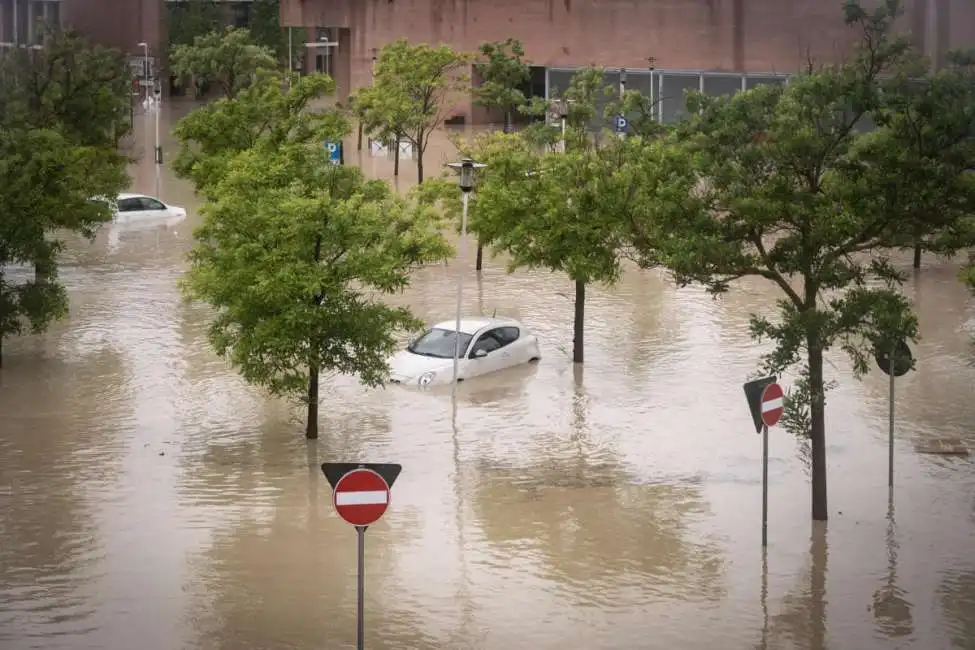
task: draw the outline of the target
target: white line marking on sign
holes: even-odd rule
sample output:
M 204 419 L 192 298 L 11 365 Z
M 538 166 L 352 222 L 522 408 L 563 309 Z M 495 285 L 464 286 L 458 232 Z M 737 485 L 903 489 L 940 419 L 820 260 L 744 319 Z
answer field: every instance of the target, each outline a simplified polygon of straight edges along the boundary
M 767 401 L 762 403 L 762 411 L 763 413 L 778 409 L 783 407 L 783 399 L 782 397 Z
M 388 500 L 388 493 L 385 491 L 360 491 L 356 492 L 338 492 L 335 497 L 336 506 L 369 505 L 387 504 Z

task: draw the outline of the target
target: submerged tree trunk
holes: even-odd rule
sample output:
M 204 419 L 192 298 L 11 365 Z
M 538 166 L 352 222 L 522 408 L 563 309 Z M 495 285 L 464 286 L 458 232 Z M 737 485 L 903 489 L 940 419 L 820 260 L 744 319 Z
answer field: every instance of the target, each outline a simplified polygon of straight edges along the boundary
M 319 398 L 319 374 L 320 370 L 317 363 L 310 363 L 309 368 L 307 403 L 306 439 L 312 440 L 318 438 Z
M 584 360 L 584 326 L 585 304 L 585 282 L 576 280 L 575 285 L 574 324 L 573 347 L 573 362 L 581 364 Z
M 3 336 L 1 332 L 0 334 L 0 368 L 4 367 L 3 366 Z
M 399 173 L 400 159 L 400 149 L 399 145 L 400 139 L 398 135 L 394 139 L 393 145 L 394 151 L 394 169 L 393 173 L 394 177 L 398 177 Z
M 913 268 L 918 270 L 921 266 L 922 250 L 922 243 L 918 240 L 916 240 L 914 245 L 913 258 Z
M 818 332 L 807 332 L 807 346 L 809 377 L 811 457 L 812 473 L 812 520 L 825 522 L 828 518 L 826 449 L 825 432 L 825 385 L 823 373 L 823 350 Z

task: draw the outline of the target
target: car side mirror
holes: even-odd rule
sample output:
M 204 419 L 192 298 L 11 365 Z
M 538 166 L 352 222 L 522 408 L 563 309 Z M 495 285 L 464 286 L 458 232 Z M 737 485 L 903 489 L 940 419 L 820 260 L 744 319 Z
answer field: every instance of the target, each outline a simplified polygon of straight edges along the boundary
M 487 357 L 488 353 L 486 350 L 482 349 L 478 349 L 473 352 L 473 358 L 477 359 Z

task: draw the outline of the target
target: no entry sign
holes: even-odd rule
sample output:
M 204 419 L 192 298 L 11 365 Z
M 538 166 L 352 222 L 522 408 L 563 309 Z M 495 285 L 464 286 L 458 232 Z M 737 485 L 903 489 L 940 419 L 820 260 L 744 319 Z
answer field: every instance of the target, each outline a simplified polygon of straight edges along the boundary
M 368 526 L 379 520 L 387 510 L 389 503 L 390 488 L 385 479 L 378 472 L 363 468 L 353 470 L 343 475 L 336 484 L 333 491 L 333 504 L 338 514 L 347 522 L 356 526 Z
M 784 394 L 782 388 L 776 383 L 770 383 L 764 390 L 761 397 L 761 418 L 763 423 L 767 426 L 773 426 L 777 424 L 783 414 L 784 400 Z

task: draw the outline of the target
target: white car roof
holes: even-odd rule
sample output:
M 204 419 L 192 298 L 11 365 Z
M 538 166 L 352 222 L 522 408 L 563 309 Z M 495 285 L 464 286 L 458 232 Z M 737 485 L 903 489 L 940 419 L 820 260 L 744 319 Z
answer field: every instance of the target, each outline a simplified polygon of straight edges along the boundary
M 472 318 L 462 318 L 460 328 L 461 333 L 473 335 L 482 329 L 489 327 L 507 326 L 522 327 L 520 323 L 512 319 L 492 317 L 476 317 Z M 433 325 L 433 329 L 442 329 L 450 331 L 454 331 L 456 327 L 456 320 L 450 320 L 441 322 Z
M 134 198 L 154 198 L 146 196 L 148 195 L 129 193 L 120 193 L 117 197 L 118 201 L 119 200 Z

